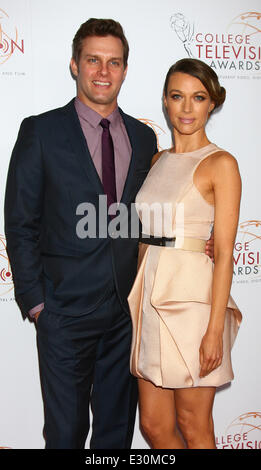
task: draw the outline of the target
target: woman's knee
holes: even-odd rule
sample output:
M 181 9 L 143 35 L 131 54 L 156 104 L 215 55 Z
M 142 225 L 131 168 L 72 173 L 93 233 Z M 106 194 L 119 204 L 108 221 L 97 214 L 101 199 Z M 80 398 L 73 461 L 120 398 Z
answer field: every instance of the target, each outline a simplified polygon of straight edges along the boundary
M 205 416 L 199 414 L 192 410 L 183 409 L 178 411 L 177 416 L 177 423 L 180 430 L 184 438 L 188 444 L 194 444 L 198 439 L 202 439 L 203 437 L 211 434 L 214 432 L 214 428 L 213 423 L 212 414 Z
M 140 421 L 141 428 L 143 432 L 150 441 L 154 442 L 160 439 L 162 439 L 162 437 L 173 433 L 175 429 L 175 424 L 173 423 L 167 422 L 163 419 L 159 417 L 151 415 L 142 415 Z
M 140 421 L 140 423 L 142 431 L 146 436 L 148 439 L 152 440 L 156 439 L 160 433 L 160 425 L 159 421 L 152 416 L 146 415 L 142 415 Z
M 194 414 L 191 411 L 187 410 L 182 410 L 177 413 L 177 423 L 180 430 L 182 434 L 186 441 L 189 441 L 192 437 L 195 431 L 194 429 L 195 427 L 195 422 L 196 422 Z

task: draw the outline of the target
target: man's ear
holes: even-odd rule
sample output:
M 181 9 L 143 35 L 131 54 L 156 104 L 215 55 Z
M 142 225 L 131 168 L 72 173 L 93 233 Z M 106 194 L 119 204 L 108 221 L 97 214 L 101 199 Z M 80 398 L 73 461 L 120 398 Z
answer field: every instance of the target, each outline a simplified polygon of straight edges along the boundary
M 125 80 L 127 73 L 128 69 L 128 65 L 127 64 L 124 70 L 124 76 L 123 80 Z
M 73 57 L 70 62 L 70 66 L 72 74 L 76 77 L 78 76 L 78 67 Z

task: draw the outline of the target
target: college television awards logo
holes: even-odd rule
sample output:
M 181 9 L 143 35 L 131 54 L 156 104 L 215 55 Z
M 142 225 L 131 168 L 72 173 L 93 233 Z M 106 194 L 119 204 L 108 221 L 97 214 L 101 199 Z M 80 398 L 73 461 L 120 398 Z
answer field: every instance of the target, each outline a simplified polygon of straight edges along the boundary
M 247 220 L 239 224 L 236 242 L 234 248 L 234 273 L 233 282 L 241 283 L 254 282 L 261 282 L 261 220 Z
M 10 292 L 13 291 L 13 280 L 9 261 L 6 250 L 6 241 L 4 236 L 0 234 L 0 300 L 3 300 L 3 296 L 4 296 Z
M 176 13 L 171 16 L 170 21 L 170 25 L 183 45 L 186 54 L 190 57 L 199 59 L 208 63 L 217 73 L 226 71 L 233 76 L 236 71 L 238 79 L 242 75 L 261 72 L 261 12 L 243 12 L 231 20 L 220 30 L 209 30 L 207 23 L 202 29 L 198 28 L 194 21 L 191 21 L 181 13 Z
M 248 412 L 241 415 L 232 421 L 225 431 L 224 435 L 216 437 L 216 442 L 217 448 L 224 449 L 261 449 L 261 412 Z
M 19 37 L 18 29 L 13 23 L 8 14 L 0 8 L 0 65 L 1 65 L 8 61 L 16 51 L 20 54 L 24 54 L 24 40 Z

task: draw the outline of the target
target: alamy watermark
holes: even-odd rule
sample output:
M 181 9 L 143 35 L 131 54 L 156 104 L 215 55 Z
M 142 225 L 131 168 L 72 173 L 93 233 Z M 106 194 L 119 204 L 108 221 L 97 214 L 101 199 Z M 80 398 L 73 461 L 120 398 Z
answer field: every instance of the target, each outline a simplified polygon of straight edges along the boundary
M 90 202 L 83 202 L 78 205 L 76 209 L 76 214 L 79 218 L 76 227 L 76 233 L 79 239 L 94 238 L 105 238 L 109 237 L 114 239 L 119 238 L 139 238 L 141 230 L 146 236 L 152 234 L 158 237 L 171 237 L 175 236 L 184 237 L 184 203 L 179 203 L 174 205 L 169 202 L 154 202 L 151 204 L 143 202 L 139 203 L 132 203 L 129 207 L 123 203 L 115 203 L 107 206 L 107 195 L 99 195 L 99 202 L 98 207 Z

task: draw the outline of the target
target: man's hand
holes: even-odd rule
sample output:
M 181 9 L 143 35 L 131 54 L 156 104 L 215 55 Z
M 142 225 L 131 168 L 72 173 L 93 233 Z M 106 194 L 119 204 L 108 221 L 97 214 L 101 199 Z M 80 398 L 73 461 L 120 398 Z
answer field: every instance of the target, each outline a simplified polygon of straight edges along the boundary
M 40 314 L 44 308 L 44 302 L 42 303 L 36 305 L 36 306 L 29 310 L 28 314 L 31 319 L 37 323 L 38 318 Z
M 37 324 L 38 318 L 42 310 L 40 310 L 40 311 L 35 313 L 34 316 L 34 320 Z
M 205 251 L 206 255 L 208 255 L 214 263 L 214 240 L 213 231 L 210 238 L 208 241 L 207 240 Z

